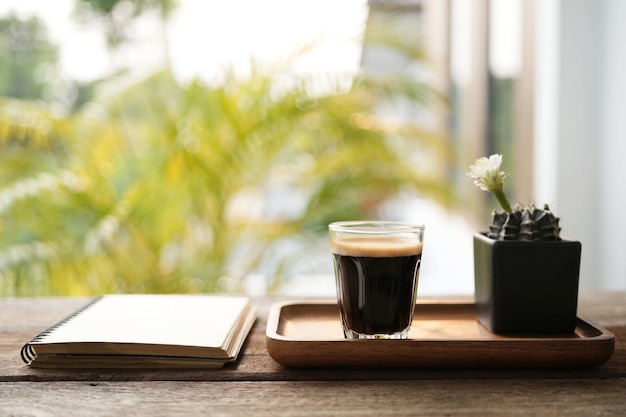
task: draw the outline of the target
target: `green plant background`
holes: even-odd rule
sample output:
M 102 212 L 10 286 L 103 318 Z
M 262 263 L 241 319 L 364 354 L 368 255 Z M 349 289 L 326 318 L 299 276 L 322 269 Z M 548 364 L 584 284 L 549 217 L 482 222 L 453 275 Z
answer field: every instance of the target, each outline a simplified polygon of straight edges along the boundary
M 269 69 L 251 63 L 252 74 L 244 79 L 227 72 L 220 83 L 213 85 L 201 81 L 179 82 L 166 70 L 138 82 L 119 76 L 102 83 L 92 99 L 75 112 L 63 112 L 44 102 L 4 97 L 0 101 L 0 294 L 5 296 L 74 295 L 126 292 L 245 292 L 245 279 L 252 274 L 263 274 L 268 292 L 276 291 L 296 270 L 326 268 L 308 257 L 327 243 L 327 226 L 330 221 L 379 217 L 380 204 L 407 190 L 449 205 L 452 195 L 448 175 L 453 159 L 449 141 L 419 122 L 424 111 L 443 102 L 429 85 L 404 75 L 353 78 L 348 87 L 340 77 L 327 76 L 323 94 L 314 88 L 320 79 L 290 76 L 288 61 Z M 414 45 L 399 44 L 395 47 L 420 58 Z M 401 102 L 402 117 L 396 109 Z

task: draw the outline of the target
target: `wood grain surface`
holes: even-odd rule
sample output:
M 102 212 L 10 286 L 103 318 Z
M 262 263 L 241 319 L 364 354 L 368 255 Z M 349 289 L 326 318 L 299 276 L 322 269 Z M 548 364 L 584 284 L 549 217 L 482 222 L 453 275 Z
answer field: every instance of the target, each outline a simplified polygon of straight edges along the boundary
M 293 369 L 280 365 L 271 359 L 266 348 L 265 330 L 267 314 L 272 304 L 285 298 L 261 298 L 253 300 L 259 311 L 259 317 L 236 363 L 219 370 L 43 370 L 27 368 L 18 355 L 23 344 L 35 335 L 85 304 L 89 299 L 75 298 L 0 299 L 0 415 L 14 416 L 93 415 L 175 415 L 272 416 L 303 415 L 317 416 L 340 415 L 350 416 L 387 415 L 571 415 L 626 415 L 626 292 L 613 293 L 581 293 L 578 315 L 590 318 L 615 334 L 615 352 L 604 365 L 589 369 L 336 369 L 329 368 Z
M 119 416 L 194 415 L 275 417 L 280 416 L 448 416 L 456 415 L 473 416 L 509 416 L 513 415 L 554 416 L 623 416 L 626 379 L 597 380 L 592 383 L 587 380 L 529 380 L 509 379 L 500 381 L 478 380 L 467 381 L 451 380 L 429 380 L 393 381 L 383 384 L 373 381 L 360 381 L 351 383 L 327 381 L 229 382 L 160 382 L 146 383 L 136 382 L 120 383 L 102 382 L 98 383 L 58 382 L 51 384 L 15 383 L 3 384 L 0 396 L 0 409 L 4 415 L 52 416 L 89 415 Z

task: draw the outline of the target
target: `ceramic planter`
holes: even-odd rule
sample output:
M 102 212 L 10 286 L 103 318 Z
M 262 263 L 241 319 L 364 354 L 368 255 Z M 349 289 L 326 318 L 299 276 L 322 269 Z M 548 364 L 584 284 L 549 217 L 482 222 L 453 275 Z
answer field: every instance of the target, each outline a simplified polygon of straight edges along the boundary
M 581 248 L 580 242 L 567 240 L 530 242 L 526 241 L 499 241 L 488 238 L 485 234 L 475 233 L 474 241 L 475 302 L 478 320 L 494 333 L 523 334 L 558 334 L 573 333 L 576 324 Z

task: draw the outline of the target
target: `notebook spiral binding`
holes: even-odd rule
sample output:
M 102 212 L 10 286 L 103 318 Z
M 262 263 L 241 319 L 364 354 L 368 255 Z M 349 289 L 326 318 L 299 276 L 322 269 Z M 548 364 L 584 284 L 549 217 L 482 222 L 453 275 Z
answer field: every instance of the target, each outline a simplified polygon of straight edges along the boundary
M 29 366 L 35 359 L 37 355 L 31 344 L 42 340 L 48 335 L 52 333 L 56 329 L 81 313 L 92 306 L 97 302 L 103 298 L 101 297 L 97 297 L 81 308 L 57 323 L 53 325 L 41 332 L 23 346 L 20 353 L 22 360 Z

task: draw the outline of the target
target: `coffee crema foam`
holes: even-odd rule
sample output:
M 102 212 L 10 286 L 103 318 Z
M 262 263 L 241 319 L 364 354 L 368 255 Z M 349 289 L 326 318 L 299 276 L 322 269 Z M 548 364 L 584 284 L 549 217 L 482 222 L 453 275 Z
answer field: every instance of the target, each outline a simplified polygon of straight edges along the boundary
M 343 237 L 335 238 L 331 243 L 331 251 L 337 255 L 357 257 L 372 257 L 376 258 L 389 257 L 396 257 L 417 255 L 422 253 L 423 243 L 419 242 L 414 239 L 398 237 L 383 237 L 379 236 L 375 237 L 365 236 L 351 236 L 349 237 Z

